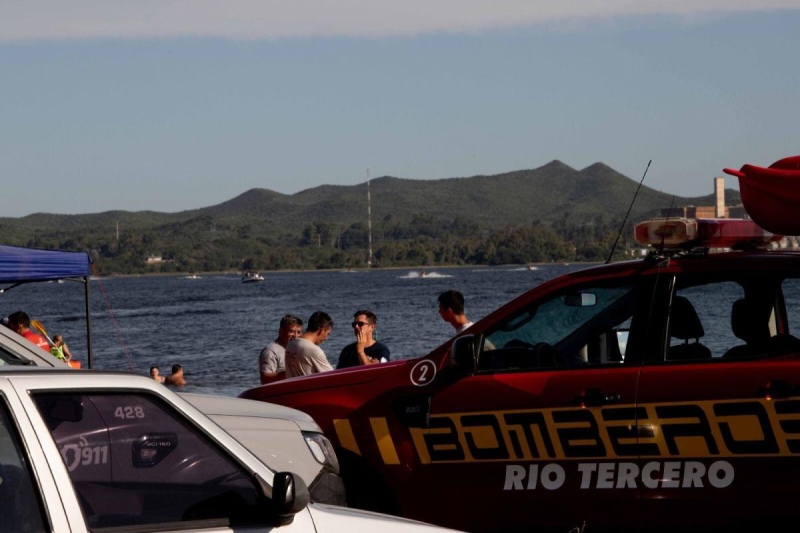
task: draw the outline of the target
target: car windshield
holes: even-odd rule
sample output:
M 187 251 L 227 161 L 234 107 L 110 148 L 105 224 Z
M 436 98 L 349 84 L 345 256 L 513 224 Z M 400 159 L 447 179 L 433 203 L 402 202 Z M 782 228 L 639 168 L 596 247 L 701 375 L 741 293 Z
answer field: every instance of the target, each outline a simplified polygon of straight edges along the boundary
M 530 358 L 521 367 L 526 368 L 557 366 L 574 366 L 587 363 L 618 362 L 622 360 L 621 339 L 628 339 L 625 334 L 633 312 L 635 301 L 635 283 L 589 287 L 559 294 L 537 306 L 528 307 L 512 315 L 489 330 L 484 342 L 484 351 L 505 350 L 514 352 L 515 359 Z M 541 356 L 542 348 L 553 356 L 558 355 L 559 361 L 533 361 Z M 504 358 L 507 352 L 491 354 L 492 358 Z M 483 368 L 498 369 L 496 361 Z M 500 368 L 506 365 L 505 361 L 500 363 Z

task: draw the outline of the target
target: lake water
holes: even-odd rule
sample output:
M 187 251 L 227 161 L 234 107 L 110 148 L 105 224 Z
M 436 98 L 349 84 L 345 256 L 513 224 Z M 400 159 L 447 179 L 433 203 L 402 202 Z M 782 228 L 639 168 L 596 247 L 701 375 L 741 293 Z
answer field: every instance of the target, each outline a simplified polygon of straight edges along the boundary
M 440 268 L 428 270 L 423 278 L 418 270 L 325 271 L 315 272 L 266 272 L 262 283 L 243 283 L 238 275 L 207 274 L 191 280 L 183 276 L 154 276 L 107 278 L 90 281 L 94 368 L 147 374 L 150 366 L 156 363 L 165 375 L 174 362 L 183 365 L 188 383 L 183 390 L 236 396 L 245 389 L 258 385 L 258 356 L 261 349 L 276 336 L 280 317 L 289 312 L 306 320 L 316 310 L 326 311 L 334 319 L 334 331 L 322 347 L 335 367 L 341 349 L 355 339 L 350 324 L 356 309 L 371 308 L 378 317 L 377 338 L 390 347 L 392 359 L 404 359 L 422 356 L 452 337 L 454 329 L 439 318 L 437 297 L 443 290 L 456 289 L 465 294 L 467 315 L 473 322 L 543 281 L 588 265 L 543 265 L 532 271 L 523 266 Z M 42 322 L 50 336 L 60 332 L 75 355 L 87 366 L 84 287 L 78 282 L 26 284 L 0 294 L 0 316 L 21 309 Z

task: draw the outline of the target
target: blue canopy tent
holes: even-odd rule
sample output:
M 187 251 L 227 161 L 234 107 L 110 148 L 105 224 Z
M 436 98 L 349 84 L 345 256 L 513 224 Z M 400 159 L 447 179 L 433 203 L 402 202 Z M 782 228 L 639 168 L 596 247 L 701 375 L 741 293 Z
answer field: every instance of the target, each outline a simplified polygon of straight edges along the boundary
M 58 280 L 70 280 L 81 281 L 84 285 L 86 314 L 88 367 L 92 368 L 91 328 L 90 311 L 89 280 L 91 273 L 91 261 L 87 253 L 81 252 L 69 252 L 35 249 L 4 245 L 0 245 L 0 282 L 13 284 L 3 290 L 7 290 L 23 283 L 51 281 Z

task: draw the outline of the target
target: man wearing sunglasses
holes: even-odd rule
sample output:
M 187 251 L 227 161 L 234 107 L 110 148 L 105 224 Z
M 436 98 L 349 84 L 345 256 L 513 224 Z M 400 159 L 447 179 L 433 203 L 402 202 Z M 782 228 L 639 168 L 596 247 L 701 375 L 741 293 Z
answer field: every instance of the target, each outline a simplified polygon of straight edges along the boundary
M 355 313 L 352 325 L 357 341 L 342 348 L 336 369 L 386 362 L 390 359 L 390 352 L 388 347 L 374 338 L 377 319 L 376 315 L 371 310 L 360 310 Z

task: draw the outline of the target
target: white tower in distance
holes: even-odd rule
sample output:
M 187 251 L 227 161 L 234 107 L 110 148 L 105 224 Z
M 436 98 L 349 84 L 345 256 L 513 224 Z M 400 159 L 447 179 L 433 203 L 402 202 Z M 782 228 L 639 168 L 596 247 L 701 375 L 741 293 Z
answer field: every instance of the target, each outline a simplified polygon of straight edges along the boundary
M 368 226 L 368 250 L 367 269 L 371 268 L 373 260 L 372 237 L 371 210 L 370 180 L 369 167 L 366 171 L 367 187 L 367 204 Z

